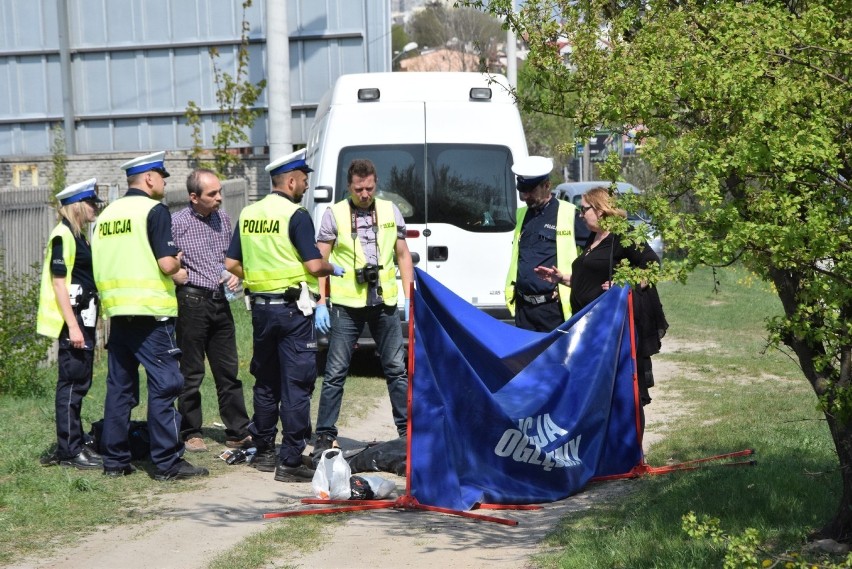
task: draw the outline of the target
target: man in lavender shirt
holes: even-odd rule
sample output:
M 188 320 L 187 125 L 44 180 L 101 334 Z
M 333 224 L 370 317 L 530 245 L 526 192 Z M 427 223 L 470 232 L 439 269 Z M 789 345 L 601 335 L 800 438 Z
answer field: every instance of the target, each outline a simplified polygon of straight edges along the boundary
M 219 211 L 222 199 L 220 181 L 212 170 L 196 169 L 188 176 L 186 184 L 190 202 L 188 206 L 171 217 L 174 243 L 183 252 L 182 265 L 187 271 L 187 281 L 177 287 L 178 315 L 176 332 L 178 344 L 182 352 L 180 368 L 185 380 L 184 388 L 178 400 L 178 409 L 181 415 L 181 434 L 188 452 L 203 452 L 208 450 L 202 436 L 202 409 L 200 388 L 205 372 L 205 354 L 209 363 L 217 391 L 220 417 L 225 426 L 225 445 L 233 449 L 251 445 L 242 383 L 238 378 L 238 361 L 234 321 L 223 287 L 237 288 L 240 279 L 227 273 L 223 279 L 224 260 L 232 231 L 230 218 L 225 211 Z

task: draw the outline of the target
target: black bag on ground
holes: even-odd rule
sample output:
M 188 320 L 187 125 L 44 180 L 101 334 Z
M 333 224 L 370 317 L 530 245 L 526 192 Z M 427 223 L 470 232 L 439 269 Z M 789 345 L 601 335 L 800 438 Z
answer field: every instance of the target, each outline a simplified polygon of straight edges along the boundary
M 375 472 L 380 471 L 389 472 L 401 476 L 405 476 L 407 453 L 407 441 L 404 437 L 392 440 L 369 447 L 348 459 L 352 473 L 363 472 Z
M 143 460 L 148 458 L 150 454 L 150 438 L 146 421 L 131 421 L 128 432 L 131 457 L 134 460 Z M 102 419 L 92 423 L 92 427 L 89 434 L 93 437 L 95 447 L 99 453 L 103 453 L 102 441 L 104 420 Z

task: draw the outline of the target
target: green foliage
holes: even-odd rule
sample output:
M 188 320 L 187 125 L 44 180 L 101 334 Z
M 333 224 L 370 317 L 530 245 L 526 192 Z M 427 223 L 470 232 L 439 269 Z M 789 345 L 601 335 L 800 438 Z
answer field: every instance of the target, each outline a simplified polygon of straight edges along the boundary
M 408 32 L 412 39 L 422 48 L 443 46 L 450 40 L 451 36 L 447 22 L 449 17 L 448 10 L 443 3 L 435 1 L 425 4 L 423 10 L 413 15 L 408 24 Z
M 527 141 L 529 153 L 533 155 L 541 155 L 553 157 L 559 170 L 566 165 L 569 158 L 573 156 L 574 136 L 574 128 L 572 119 L 563 116 L 539 110 L 539 106 L 534 106 L 529 103 L 529 98 L 519 102 L 519 109 Z M 520 65 L 518 71 L 518 90 L 523 93 L 539 92 L 539 97 L 546 98 L 549 94 L 544 86 L 539 83 L 538 76 L 525 65 Z
M 36 319 L 39 295 L 39 279 L 30 274 L 11 274 L 5 270 L 4 250 L 0 249 L 0 351 L 3 355 L 0 359 L 0 395 L 25 396 L 45 392 L 46 386 L 39 372 L 39 364 L 45 359 L 52 341 L 48 338 L 36 334 Z
M 852 553 L 838 562 L 825 558 L 813 559 L 814 555 L 807 555 L 800 552 L 788 552 L 778 555 L 773 555 L 760 547 L 761 539 L 759 532 L 751 527 L 738 534 L 727 534 L 721 528 L 720 519 L 707 516 L 699 516 L 690 511 L 682 517 L 682 530 L 690 537 L 696 540 L 706 539 L 715 545 L 725 549 L 724 569 L 782 567 L 786 569 L 849 569 L 852 565 Z
M 55 196 L 66 187 L 67 171 L 67 163 L 66 146 L 63 127 L 59 123 L 55 123 L 51 130 L 52 140 L 51 144 L 52 164 L 53 165 L 51 177 L 52 201 L 55 201 Z
M 654 218 L 667 245 L 680 249 L 684 258 L 663 267 L 676 279 L 699 265 L 722 266 L 741 261 L 760 278 L 773 283 L 785 312 L 769 322 L 770 341 L 793 349 L 804 374 L 821 401 L 837 445 L 843 471 L 852 473 L 852 327 L 852 221 L 849 211 L 852 173 L 852 138 L 850 134 L 852 47 L 852 10 L 849 3 L 830 0 L 785 3 L 766 0 L 752 2 L 691 0 L 658 4 L 601 0 L 529 0 L 516 16 L 508 0 L 493 0 L 482 8 L 504 16 L 529 45 L 528 64 L 545 93 L 532 92 L 530 104 L 573 119 L 580 137 L 602 127 L 617 131 L 636 126 L 644 142 L 642 156 L 655 171 L 658 185 L 641 198 L 642 208 Z M 852 536 L 852 504 L 842 503 L 835 529 L 844 539 Z M 557 50 L 557 39 L 572 46 L 567 56 Z M 852 474 L 847 474 L 845 496 L 852 497 Z
M 417 42 L 421 49 L 430 48 L 445 48 L 464 53 L 476 53 L 479 57 L 478 69 L 463 69 L 463 71 L 484 71 L 489 62 L 496 61 L 498 45 L 502 43 L 505 37 L 500 21 L 474 9 L 463 7 L 448 7 L 444 2 L 435 1 L 424 4 L 424 9 L 414 14 L 408 24 L 408 32 L 413 41 Z
M 200 167 L 210 168 L 224 175 L 230 175 L 241 162 L 240 156 L 232 151 L 237 147 L 251 144 L 248 132 L 261 114 L 261 110 L 254 107 L 266 85 L 265 78 L 254 85 L 247 80 L 249 71 L 248 34 L 250 30 L 249 22 L 245 19 L 245 12 L 252 4 L 252 0 L 243 0 L 242 5 L 243 13 L 241 39 L 237 53 L 236 68 L 233 75 L 222 70 L 218 63 L 219 51 L 214 46 L 209 49 L 216 87 L 216 98 L 219 110 L 218 115 L 217 129 L 212 138 L 213 148 L 213 161 L 203 160 L 204 152 L 204 143 L 202 127 L 202 110 L 195 101 L 189 101 L 185 112 L 187 123 L 192 129 L 193 148 L 191 155 Z
M 395 54 L 401 51 L 405 45 L 412 41 L 402 25 L 398 24 L 393 24 L 391 28 L 391 51 Z

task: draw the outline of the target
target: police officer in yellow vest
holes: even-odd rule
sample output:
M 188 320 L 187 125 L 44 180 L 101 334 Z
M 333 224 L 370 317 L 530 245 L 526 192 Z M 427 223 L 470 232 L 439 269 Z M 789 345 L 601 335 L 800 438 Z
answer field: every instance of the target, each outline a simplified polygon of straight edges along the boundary
M 517 160 L 511 168 L 516 177 L 518 193 L 527 206 L 518 209 L 510 266 L 506 281 L 505 295 L 508 308 L 515 318 L 515 325 L 520 328 L 537 331 L 550 332 L 571 317 L 570 290 L 567 286 L 553 284 L 538 277 L 534 271 L 537 266 L 556 267 L 570 274 L 571 265 L 577 254 L 574 238 L 574 219 L 577 211 L 573 204 L 556 198 L 551 194 L 549 176 L 554 164 L 551 159 L 539 156 L 530 156 Z
M 180 438 L 180 418 L 174 404 L 183 387 L 183 378 L 179 369 L 180 350 L 176 346 L 174 321 L 177 314 L 177 304 L 172 274 L 180 282 L 186 282 L 185 270 L 180 267 L 179 253 L 172 240 L 171 217 L 166 206 L 160 203 L 169 174 L 164 165 L 165 152 L 157 152 L 130 160 L 121 166 L 127 176 L 128 190 L 124 196 L 107 206 L 99 218 L 93 235 L 94 274 L 105 316 L 110 319 L 110 334 L 108 340 L 108 371 L 103 434 L 101 444 L 105 474 L 114 478 L 131 474 L 136 470 L 131 463 L 129 428 L 131 411 L 139 402 L 139 364 L 143 366 L 147 374 L 148 402 L 147 422 L 150 439 L 150 457 L 156 468 L 155 479 L 162 481 L 208 475 L 207 469 L 194 466 L 182 459 L 184 448 Z
M 92 385 L 93 357 L 96 339 L 97 297 L 92 267 L 92 254 L 87 231 L 88 224 L 94 221 L 101 202 L 96 193 L 96 177 L 86 181 L 69 186 L 55 196 L 59 202 L 59 222 L 50 234 L 42 272 L 37 320 L 37 333 L 58 340 L 58 377 L 55 400 L 57 447 L 53 456 L 43 461 L 44 465 L 58 464 L 79 469 L 102 469 L 101 458 L 94 449 L 86 445 L 80 414 L 83 400 Z
M 397 305 L 400 292 L 405 296 L 404 318 L 408 318 L 409 296 L 413 275 L 412 258 L 405 240 L 406 232 L 405 221 L 396 205 L 389 201 L 375 198 L 378 180 L 374 163 L 359 158 L 350 164 L 347 176 L 349 197 L 328 209 L 323 216 L 318 234 L 318 246 L 324 257 L 347 268 L 346 276 L 330 284 L 330 309 L 326 307 L 326 299 L 321 297 L 317 310 L 317 327 L 320 332 L 330 333 L 328 353 L 317 419 L 317 436 L 312 457 L 316 463 L 323 451 L 334 446 L 338 432 L 335 424 L 339 416 L 345 381 L 349 368 L 353 347 L 366 324 L 374 338 L 386 380 L 395 425 L 400 437 L 406 436 L 408 379 L 405 362 L 405 351 Z M 399 268 L 402 290 L 397 289 L 396 264 Z M 320 284 L 321 296 L 326 292 L 322 278 Z
M 302 454 L 311 435 L 310 401 L 316 379 L 316 355 L 317 343 L 313 322 L 313 308 L 318 297 L 318 277 L 330 275 L 342 276 L 344 270 L 325 261 L 316 246 L 314 226 L 309 213 L 299 205 L 307 188 L 308 173 L 313 171 L 305 161 L 305 150 L 300 150 L 275 160 L 265 168 L 271 177 L 272 191 L 267 197 L 242 209 L 225 260 L 225 268 L 233 274 L 244 279 L 244 287 L 250 298 L 253 327 L 253 354 L 250 369 L 256 380 L 253 390 L 254 413 L 249 429 L 257 450 L 251 465 L 260 471 L 275 472 L 275 481 L 310 482 L 315 471 L 302 463 Z M 279 418 L 281 422 L 282 440 L 276 457 L 275 442 Z

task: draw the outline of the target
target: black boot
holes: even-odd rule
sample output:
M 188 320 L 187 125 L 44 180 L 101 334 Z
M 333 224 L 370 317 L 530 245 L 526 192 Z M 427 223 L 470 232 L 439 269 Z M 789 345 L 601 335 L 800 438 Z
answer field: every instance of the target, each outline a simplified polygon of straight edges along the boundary
M 273 472 L 277 465 L 277 457 L 275 451 L 274 444 L 270 444 L 265 442 L 257 441 L 256 444 L 256 452 L 250 464 L 251 466 L 260 471 L 265 472 Z

